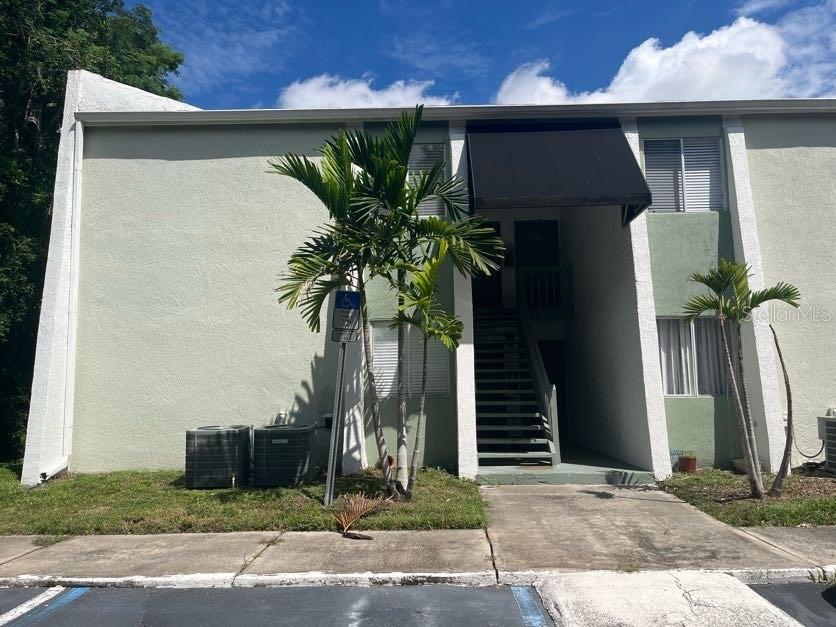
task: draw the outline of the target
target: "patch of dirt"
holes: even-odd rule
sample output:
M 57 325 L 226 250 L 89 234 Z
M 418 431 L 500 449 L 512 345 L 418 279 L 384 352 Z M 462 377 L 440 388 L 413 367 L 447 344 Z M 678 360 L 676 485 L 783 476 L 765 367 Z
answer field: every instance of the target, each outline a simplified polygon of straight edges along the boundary
M 804 498 L 836 497 L 836 477 L 823 472 L 819 473 L 814 471 L 810 474 L 805 474 L 794 468 L 792 473 L 785 483 L 784 488 L 780 497 L 766 497 L 761 503 L 772 501 L 780 501 Z M 733 485 L 723 486 L 712 486 L 708 491 L 718 503 L 735 500 L 756 500 L 750 498 L 749 485 L 745 475 L 736 476 L 737 481 Z M 773 476 L 764 474 L 764 488 L 767 492 L 772 485 Z

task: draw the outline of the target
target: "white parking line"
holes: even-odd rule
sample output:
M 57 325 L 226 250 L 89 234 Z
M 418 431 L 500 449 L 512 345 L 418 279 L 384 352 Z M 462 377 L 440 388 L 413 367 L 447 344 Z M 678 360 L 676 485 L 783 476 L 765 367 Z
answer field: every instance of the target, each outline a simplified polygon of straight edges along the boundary
M 55 597 L 66 589 L 62 586 L 55 586 L 48 589 L 42 593 L 1 615 L 0 616 L 0 626 L 5 625 L 9 623 Z

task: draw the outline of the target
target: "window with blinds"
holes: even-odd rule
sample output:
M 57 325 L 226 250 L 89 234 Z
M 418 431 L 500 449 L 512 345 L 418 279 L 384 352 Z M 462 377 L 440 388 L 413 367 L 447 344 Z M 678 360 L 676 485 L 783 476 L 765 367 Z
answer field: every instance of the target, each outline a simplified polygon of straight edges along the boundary
M 417 143 L 413 145 L 409 161 L 409 170 L 412 174 L 416 174 L 422 171 L 430 171 L 438 161 L 446 161 L 446 145 L 443 143 Z M 434 216 L 445 217 L 445 205 L 439 200 L 431 200 L 420 204 L 418 208 L 419 215 L 424 216 Z
M 397 329 L 389 327 L 390 321 L 374 321 L 372 325 L 372 347 L 375 377 L 378 388 L 378 392 L 381 397 L 394 397 L 397 393 Z M 427 365 L 427 395 L 437 397 L 450 396 L 450 353 L 439 341 L 432 339 L 428 342 Z M 423 353 L 423 344 L 420 332 L 409 325 L 406 335 L 406 374 L 407 396 L 419 397 L 421 388 Z
M 730 388 L 720 330 L 717 320 L 712 318 L 698 318 L 692 321 L 680 318 L 658 318 L 657 325 L 663 391 L 665 395 L 687 396 L 692 395 L 727 396 L 730 392 Z M 727 322 L 727 337 L 732 358 L 736 360 L 737 344 L 729 324 Z
M 688 138 L 644 140 L 645 176 L 653 197 L 652 210 L 662 212 L 694 212 L 717 211 L 725 209 L 725 196 L 721 143 L 719 137 L 688 137 Z

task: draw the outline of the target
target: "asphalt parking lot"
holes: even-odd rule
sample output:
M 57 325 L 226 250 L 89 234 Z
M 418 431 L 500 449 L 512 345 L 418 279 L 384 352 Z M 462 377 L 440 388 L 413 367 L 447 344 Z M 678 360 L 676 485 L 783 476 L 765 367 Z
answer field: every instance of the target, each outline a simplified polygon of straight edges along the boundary
M 536 627 L 553 625 L 532 587 L 483 587 L 475 588 L 435 585 L 394 587 L 315 587 L 192 589 L 67 588 L 59 591 L 49 600 L 12 619 L 7 625 L 111 626 L 116 625 L 175 625 L 179 627 L 215 625 L 260 625 L 333 626 L 358 625 L 379 626 L 446 625 L 513 626 Z M 54 588 L 0 589 L 0 613 L 8 612 Z

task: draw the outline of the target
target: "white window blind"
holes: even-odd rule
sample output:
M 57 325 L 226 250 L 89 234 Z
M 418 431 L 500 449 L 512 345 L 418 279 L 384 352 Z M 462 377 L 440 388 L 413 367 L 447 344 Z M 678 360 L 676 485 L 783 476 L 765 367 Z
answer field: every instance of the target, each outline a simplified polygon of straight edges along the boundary
M 722 188 L 722 181 L 720 147 L 720 138 L 712 138 L 684 138 L 682 142 L 685 179 L 684 185 L 685 195 L 685 211 L 718 211 L 724 208 L 724 194 Z
M 390 321 L 374 321 L 372 325 L 372 346 L 375 377 L 378 388 L 378 392 L 381 397 L 394 397 L 397 393 L 397 328 L 389 328 Z M 440 342 L 431 339 L 428 345 L 427 376 L 427 396 L 450 396 L 450 353 Z M 422 372 L 422 340 L 420 332 L 411 327 L 407 327 L 406 340 L 407 347 L 405 356 L 407 395 L 416 397 L 420 396 Z
M 449 351 L 436 339 L 430 338 L 427 347 L 427 396 L 449 396 L 449 386 L 450 374 L 449 370 L 450 358 Z M 423 343 L 421 334 L 414 328 L 410 327 L 408 332 L 409 378 L 409 394 L 416 397 L 420 395 L 422 375 L 423 353 Z
M 645 176 L 653 197 L 652 210 L 666 212 L 680 211 L 693 212 L 718 211 L 725 208 L 725 194 L 722 171 L 721 142 L 718 137 L 691 137 L 687 138 L 644 140 Z
M 692 322 L 681 318 L 659 318 L 657 322 L 660 362 L 662 373 L 663 392 L 667 395 L 700 395 L 723 396 L 731 393 L 719 325 L 715 318 L 698 318 Z M 727 324 L 727 337 L 733 361 L 736 362 L 737 345 Z
M 444 143 L 417 143 L 412 146 L 409 163 L 409 171 L 414 174 L 424 171 L 430 171 L 438 161 L 446 161 L 445 156 L 446 149 Z M 445 213 L 445 207 L 443 202 L 437 199 L 434 199 L 420 204 L 418 208 L 419 215 L 424 216 L 435 216 L 444 217 Z
M 397 329 L 389 328 L 389 322 L 373 322 L 372 327 L 372 342 L 373 368 L 378 394 L 382 397 L 395 396 L 397 392 L 396 382 L 397 362 L 398 358 L 397 349 Z
M 721 335 L 718 321 L 714 319 L 695 319 L 694 324 L 694 331 L 697 360 L 697 388 L 699 394 L 719 396 L 729 394 L 730 390 Z M 733 362 L 736 363 L 736 343 L 727 323 L 727 338 Z
M 660 319 L 656 321 L 659 341 L 659 351 L 664 394 L 671 395 L 689 395 L 693 393 L 693 370 L 692 366 L 693 360 L 691 352 L 692 341 L 690 324 L 686 321 L 681 319 Z
M 671 140 L 646 140 L 644 144 L 645 174 L 652 196 L 653 201 L 650 208 L 656 211 L 682 211 L 684 204 L 681 143 L 679 139 Z

